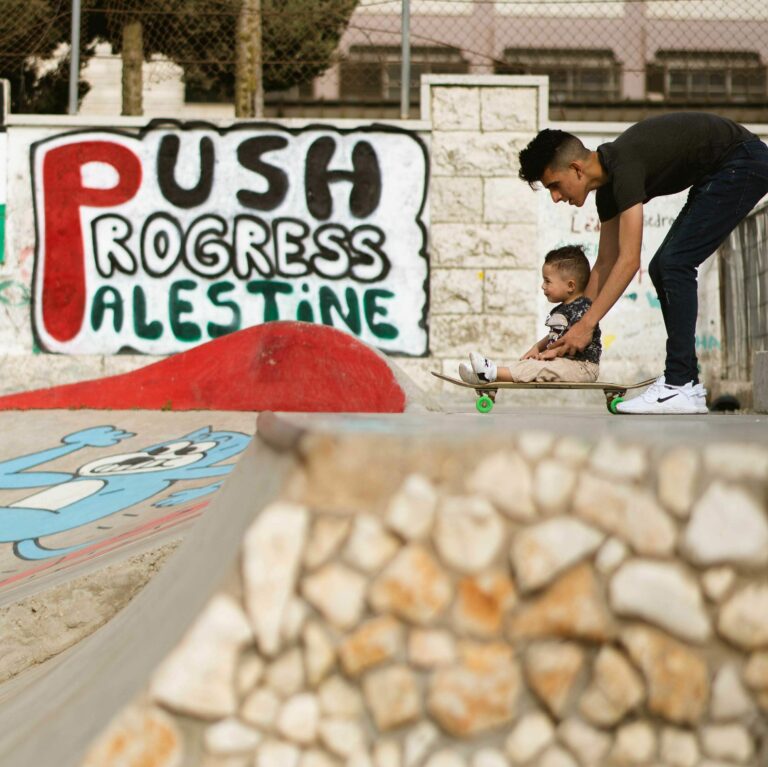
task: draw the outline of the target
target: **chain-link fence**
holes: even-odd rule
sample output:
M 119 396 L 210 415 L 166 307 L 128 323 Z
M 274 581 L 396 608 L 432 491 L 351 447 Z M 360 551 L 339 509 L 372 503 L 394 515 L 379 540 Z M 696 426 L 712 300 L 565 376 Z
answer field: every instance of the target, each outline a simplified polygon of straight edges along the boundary
M 756 210 L 739 225 L 720 249 L 720 270 L 723 352 L 723 378 L 745 381 L 752 379 L 753 354 L 758 351 L 768 351 L 768 203 Z
M 768 4 L 763 0 L 609 0 L 593 2 L 533 0 L 411 0 L 411 94 L 414 104 L 418 99 L 418 78 L 425 72 L 544 74 L 549 75 L 551 116 L 558 120 L 597 117 L 623 119 L 631 110 L 684 107 L 738 110 L 744 119 L 764 119 L 768 97 L 765 68 L 768 63 Z M 343 39 L 338 93 L 340 98 L 392 100 L 399 86 L 400 43 L 398 27 L 400 0 L 361 0 Z
M 680 107 L 710 109 L 748 121 L 768 120 L 768 2 L 761 0 L 387 0 L 82 0 L 82 58 L 85 65 L 94 57 L 122 55 L 124 66 L 142 72 L 141 61 L 154 61 L 153 68 L 143 67 L 143 79 L 182 79 L 186 102 L 232 104 L 243 82 L 263 90 L 266 114 L 395 117 L 400 113 L 404 60 L 410 62 L 409 107 L 415 115 L 422 73 L 496 73 L 547 74 L 550 79 L 551 116 L 556 119 L 634 119 L 641 113 Z M 68 53 L 72 0 L 0 0 L 0 74 L 11 79 L 15 89 L 14 108 L 32 111 L 50 110 Z M 409 36 L 403 38 L 403 12 L 409 14 Z

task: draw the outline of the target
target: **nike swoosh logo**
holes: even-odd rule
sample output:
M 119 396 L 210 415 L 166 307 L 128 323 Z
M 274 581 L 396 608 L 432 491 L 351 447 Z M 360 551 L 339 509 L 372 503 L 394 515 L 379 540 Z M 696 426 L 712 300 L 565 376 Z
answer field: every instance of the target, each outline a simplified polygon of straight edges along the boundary
M 673 398 L 679 396 L 677 395 L 679 394 L 675 393 L 673 394 L 663 398 L 660 397 L 656 399 L 658 403 L 662 403 Z

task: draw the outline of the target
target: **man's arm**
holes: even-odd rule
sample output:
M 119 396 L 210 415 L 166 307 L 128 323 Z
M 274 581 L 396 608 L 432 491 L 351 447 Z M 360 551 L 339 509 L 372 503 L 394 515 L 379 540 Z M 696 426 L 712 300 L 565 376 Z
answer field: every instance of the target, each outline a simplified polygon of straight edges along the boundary
M 541 356 L 545 359 L 574 354 L 584 349 L 591 341 L 593 332 L 598 323 L 620 298 L 640 267 L 640 253 L 642 241 L 643 221 L 643 204 L 638 203 L 607 223 L 611 224 L 618 219 L 616 226 L 618 231 L 618 253 L 613 264 L 608 267 L 612 250 L 607 239 L 601 270 L 595 280 L 595 287 L 599 289 L 591 307 L 579 321 L 575 324 Z M 603 249 L 603 229 L 601 233 L 601 245 L 598 257 L 598 263 Z M 609 226 L 605 236 L 609 237 L 612 226 Z M 589 285 L 592 287 L 592 277 Z
M 583 294 L 593 302 L 602 289 L 619 255 L 619 214 L 608 221 L 604 222 L 601 226 L 597 259 L 591 271 L 589 282 Z

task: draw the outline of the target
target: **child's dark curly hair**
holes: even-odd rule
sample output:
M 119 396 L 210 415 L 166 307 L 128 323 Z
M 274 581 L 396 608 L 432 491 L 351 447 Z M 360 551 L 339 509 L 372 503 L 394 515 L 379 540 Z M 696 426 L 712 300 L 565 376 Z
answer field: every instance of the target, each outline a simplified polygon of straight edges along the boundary
M 583 292 L 589 282 L 590 272 L 590 265 L 582 247 L 578 245 L 568 245 L 549 251 L 545 257 L 544 263 L 555 267 L 562 276 L 568 278 L 573 278 L 578 292 Z

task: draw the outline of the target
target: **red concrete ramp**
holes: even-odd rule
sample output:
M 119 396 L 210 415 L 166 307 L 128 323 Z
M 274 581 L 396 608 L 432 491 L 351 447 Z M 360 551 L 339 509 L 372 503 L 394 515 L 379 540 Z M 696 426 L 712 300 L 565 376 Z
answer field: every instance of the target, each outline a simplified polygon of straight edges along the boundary
M 126 374 L 0 397 L 0 410 L 85 408 L 92 409 L 204 410 L 334 412 L 404 412 L 406 396 L 383 355 L 348 334 L 326 326 L 295 322 L 272 322 L 233 333 Z

